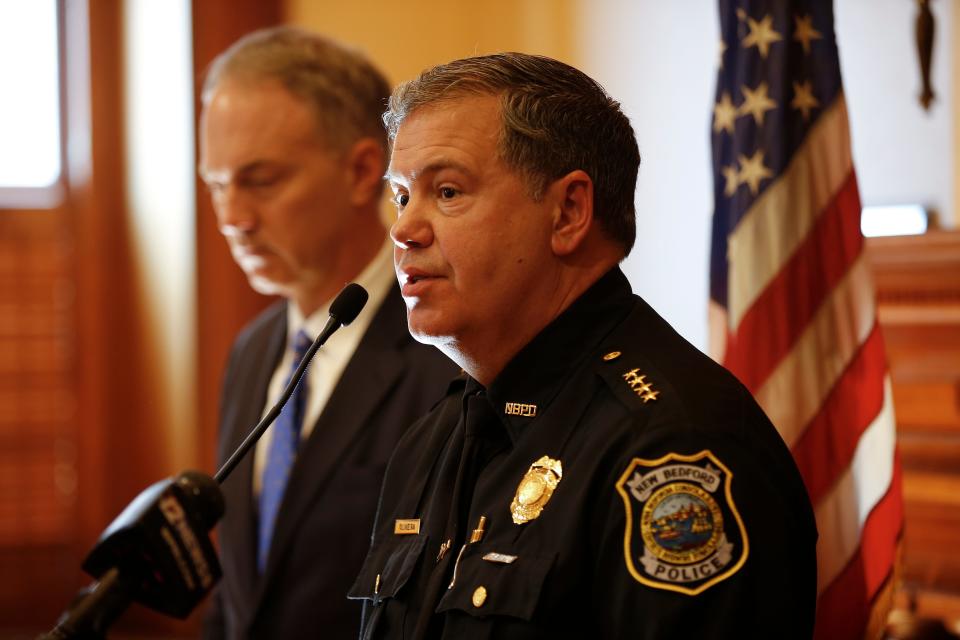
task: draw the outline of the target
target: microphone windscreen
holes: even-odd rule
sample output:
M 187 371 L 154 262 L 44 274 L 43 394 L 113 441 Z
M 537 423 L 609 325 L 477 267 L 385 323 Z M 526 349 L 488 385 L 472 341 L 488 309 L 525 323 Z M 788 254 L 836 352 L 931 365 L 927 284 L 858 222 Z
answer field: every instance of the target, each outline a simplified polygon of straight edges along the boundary
M 349 283 L 342 290 L 331 304 L 329 312 L 329 315 L 337 320 L 340 324 L 345 326 L 350 324 L 358 315 L 366 303 L 368 298 L 368 293 L 363 287 L 355 283 Z
M 181 489 L 186 502 L 185 506 L 200 520 L 205 530 L 210 530 L 224 514 L 225 508 L 224 498 L 219 485 L 214 479 L 200 472 L 188 470 L 180 473 L 174 480 Z

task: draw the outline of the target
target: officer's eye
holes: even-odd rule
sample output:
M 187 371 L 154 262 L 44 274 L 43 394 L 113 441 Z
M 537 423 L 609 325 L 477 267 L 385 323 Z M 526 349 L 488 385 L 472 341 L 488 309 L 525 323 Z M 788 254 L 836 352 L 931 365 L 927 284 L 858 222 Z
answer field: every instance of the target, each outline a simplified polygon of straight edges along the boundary
M 456 189 L 452 187 L 441 187 L 439 190 L 439 194 L 442 199 L 451 199 L 455 197 L 458 193 Z
M 409 200 L 409 194 L 400 192 L 402 193 L 397 193 L 394 197 L 395 205 L 396 203 L 397 208 L 402 210 L 407 204 Z

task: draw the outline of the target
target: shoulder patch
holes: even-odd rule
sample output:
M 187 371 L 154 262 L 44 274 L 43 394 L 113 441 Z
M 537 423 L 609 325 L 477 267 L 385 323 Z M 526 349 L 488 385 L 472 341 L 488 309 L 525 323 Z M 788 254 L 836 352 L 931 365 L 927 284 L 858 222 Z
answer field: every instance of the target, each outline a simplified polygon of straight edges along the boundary
M 749 550 L 747 533 L 731 494 L 732 472 L 708 449 L 693 455 L 669 454 L 655 460 L 634 458 L 616 483 L 616 489 L 623 499 L 626 513 L 624 548 L 626 568 L 636 580 L 647 586 L 694 596 L 735 574 L 745 563 Z

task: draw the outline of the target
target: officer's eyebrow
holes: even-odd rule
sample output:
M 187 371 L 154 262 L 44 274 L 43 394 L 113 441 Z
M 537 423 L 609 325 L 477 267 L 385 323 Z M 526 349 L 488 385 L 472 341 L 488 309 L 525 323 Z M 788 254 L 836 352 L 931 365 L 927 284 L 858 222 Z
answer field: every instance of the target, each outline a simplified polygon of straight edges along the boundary
M 430 162 L 423 167 L 417 169 L 413 171 L 407 176 L 388 170 L 383 178 L 392 184 L 402 184 L 404 178 L 409 183 L 414 182 L 426 175 L 436 173 L 442 170 L 451 169 L 467 174 L 471 174 L 473 172 L 464 164 L 452 159 L 442 158 Z

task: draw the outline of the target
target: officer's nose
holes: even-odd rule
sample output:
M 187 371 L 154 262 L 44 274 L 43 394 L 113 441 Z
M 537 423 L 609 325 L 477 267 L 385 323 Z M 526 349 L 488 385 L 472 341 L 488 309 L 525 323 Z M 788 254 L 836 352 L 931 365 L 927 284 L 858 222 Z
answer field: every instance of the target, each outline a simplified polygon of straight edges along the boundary
M 419 207 L 411 199 L 390 229 L 390 235 L 396 246 L 401 249 L 423 248 L 429 246 L 434 241 L 434 232 L 425 207 Z

